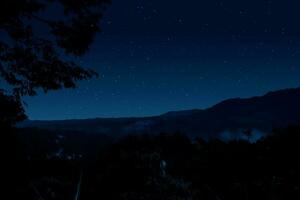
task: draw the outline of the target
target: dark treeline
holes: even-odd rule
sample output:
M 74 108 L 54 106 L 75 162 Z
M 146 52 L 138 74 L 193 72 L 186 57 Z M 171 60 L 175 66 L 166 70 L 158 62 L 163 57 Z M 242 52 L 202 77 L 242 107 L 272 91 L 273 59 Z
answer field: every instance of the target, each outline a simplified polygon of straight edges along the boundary
M 52 147 L 57 141 L 50 145 L 50 134 L 45 133 L 46 140 L 42 143 L 42 139 L 30 140 L 33 147 L 36 143 L 44 144 L 44 149 L 37 147 L 33 152 L 39 151 L 40 154 L 26 156 L 23 149 L 16 168 L 11 169 L 14 179 L 10 179 L 14 192 L 11 194 L 19 196 L 11 199 L 72 199 L 76 199 L 76 195 L 83 199 L 128 199 L 132 200 L 141 199 L 188 199 L 221 200 L 300 199 L 300 167 L 299 163 L 300 137 L 300 127 L 291 127 L 284 129 L 278 130 L 255 143 L 250 143 L 245 140 L 226 142 L 217 139 L 208 141 L 200 139 L 192 141 L 181 133 L 152 135 L 130 135 L 114 142 L 106 137 L 98 137 L 90 135 L 85 135 L 86 141 L 78 136 L 68 138 L 68 133 L 59 133 L 60 137 L 67 137 L 64 147 L 69 154 L 80 145 L 80 140 L 83 144 L 81 151 L 82 157 L 59 156 L 47 157 Z M 89 152 L 94 152 L 93 156 L 88 157 Z M 69 146 L 76 141 L 79 145 Z M 35 130 L 40 135 L 41 130 Z M 25 147 L 24 143 L 18 146 Z

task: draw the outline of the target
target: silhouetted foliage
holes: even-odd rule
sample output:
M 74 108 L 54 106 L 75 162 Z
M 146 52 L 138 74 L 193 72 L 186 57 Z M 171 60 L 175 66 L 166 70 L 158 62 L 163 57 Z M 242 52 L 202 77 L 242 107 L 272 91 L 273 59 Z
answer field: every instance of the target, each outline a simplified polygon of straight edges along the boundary
M 50 90 L 55 90 L 63 88 L 74 88 L 78 80 L 84 80 L 97 76 L 97 73 L 89 69 L 86 69 L 72 61 L 71 57 L 83 55 L 88 49 L 96 33 L 100 31 L 99 22 L 102 17 L 102 13 L 110 0 L 2 0 L 0 6 L 0 82 L 5 84 L 4 88 L 0 88 L 0 119 L 1 145 L 1 156 L 5 170 L 1 170 L 6 174 L 2 175 L 5 186 L 5 190 L 10 193 L 8 199 L 33 199 L 37 198 L 44 199 L 38 195 L 40 188 L 37 188 L 30 175 L 26 174 L 32 170 L 39 172 L 38 168 L 31 164 L 24 163 L 20 158 L 26 158 L 26 154 L 20 150 L 21 146 L 16 136 L 16 131 L 13 126 L 18 122 L 26 118 L 24 111 L 22 97 L 26 95 L 32 96 L 37 94 L 37 91 L 42 90 L 46 92 Z M 52 192 L 47 189 L 49 185 L 43 188 L 49 193 L 47 195 L 51 196 Z M 62 195 L 59 199 L 66 199 L 66 195 Z M 71 184 L 63 184 L 69 186 Z
M 96 139 L 93 135 L 78 134 L 74 137 L 72 133 L 62 132 L 55 134 L 38 129 L 34 130 L 27 129 L 19 130 L 23 142 L 28 134 L 32 139 L 27 139 L 30 144 L 24 148 L 38 147 L 35 150 L 23 151 L 28 153 L 23 165 L 28 176 L 24 180 L 30 181 L 45 199 L 73 199 L 81 174 L 82 180 L 80 188 L 80 199 L 150 199 L 159 199 L 163 200 L 174 199 L 233 200 L 300 199 L 300 165 L 298 161 L 298 153 L 300 149 L 300 127 L 291 127 L 276 130 L 271 134 L 254 143 L 244 140 L 238 140 L 227 142 L 216 139 L 207 141 L 200 138 L 192 141 L 186 136 L 181 133 L 152 135 L 131 135 L 114 142 L 108 141 L 104 148 L 98 149 L 98 160 L 84 159 L 91 152 L 92 146 L 100 146 L 104 143 L 99 143 L 103 138 Z M 32 187 L 25 184 L 19 190 L 23 196 L 33 195 L 33 199 L 38 196 Z M 56 146 L 65 149 L 63 156 L 57 157 L 49 157 L 53 152 L 57 152 Z M 74 153 L 84 155 L 81 159 L 74 158 L 70 159 L 66 156 Z M 69 138 L 69 142 L 55 142 L 62 136 Z M 90 148 L 80 148 L 80 142 Z M 72 143 L 76 144 L 72 149 Z
M 17 97 L 7 95 L 2 91 L 0 89 L 0 111 L 1 109 L 0 116 L 0 127 L 3 128 L 6 126 L 10 127 L 11 126 L 18 121 L 25 119 L 26 117 L 24 110 L 18 99 L 15 98 Z
M 192 142 L 185 136 L 180 134 L 170 135 L 163 134 L 158 136 L 131 136 L 122 140 L 112 147 L 110 151 L 99 160 L 98 167 L 90 173 L 96 175 L 92 179 L 92 184 L 88 185 L 89 190 L 87 200 L 94 196 L 107 199 L 202 199 L 206 200 L 215 199 L 233 200 L 286 199 L 298 199 L 300 195 L 300 167 L 297 154 L 300 150 L 300 140 L 299 127 L 291 127 L 291 128 L 279 130 L 255 143 L 243 140 L 227 142 L 216 140 L 205 141 L 200 139 Z M 161 169 L 160 162 L 165 162 L 165 168 Z M 149 180 L 155 180 L 155 185 Z M 162 176 L 161 170 L 165 171 Z
M 81 66 L 67 59 L 68 55 L 72 55 L 79 56 L 85 53 L 92 42 L 95 35 L 100 30 L 99 21 L 102 17 L 103 10 L 110 0 L 76 0 L 72 1 L 66 0 L 5 0 L 0 2 L 0 32 L 1 36 L 0 45 L 0 77 L 11 87 L 13 96 L 6 99 L 11 100 L 13 105 L 21 96 L 28 95 L 35 95 L 40 88 L 45 92 L 62 88 L 74 88 L 78 80 L 88 79 L 98 74 L 91 70 L 82 68 Z M 56 14 L 51 14 L 50 9 L 56 9 Z M 1 111 L 1 117 L 5 113 Z M 1 119 L 2 121 L 7 119 Z

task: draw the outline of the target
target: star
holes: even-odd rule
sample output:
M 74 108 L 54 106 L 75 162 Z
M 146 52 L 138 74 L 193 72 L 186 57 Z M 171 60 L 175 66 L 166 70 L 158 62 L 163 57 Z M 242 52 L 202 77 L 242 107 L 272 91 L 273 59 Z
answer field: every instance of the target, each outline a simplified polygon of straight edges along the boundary
M 177 20 L 179 24 L 183 24 L 184 20 L 182 18 L 178 18 L 178 20 Z

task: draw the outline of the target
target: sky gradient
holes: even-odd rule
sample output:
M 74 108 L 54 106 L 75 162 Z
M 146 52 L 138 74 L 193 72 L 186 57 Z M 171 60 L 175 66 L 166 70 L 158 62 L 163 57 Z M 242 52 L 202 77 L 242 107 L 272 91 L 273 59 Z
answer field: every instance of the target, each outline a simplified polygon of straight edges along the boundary
M 103 32 L 97 35 L 95 41 L 85 56 L 76 60 L 83 65 L 96 70 L 101 78 L 80 82 L 77 89 L 56 91 L 46 94 L 42 93 L 35 97 L 26 98 L 28 118 L 42 120 L 105 117 L 149 116 L 161 114 L 168 111 L 198 108 L 206 108 L 222 100 L 234 97 L 249 97 L 263 94 L 269 91 L 300 86 L 300 24 L 297 19 L 300 19 L 300 15 L 298 11 L 300 4 L 294 1 L 250 0 L 238 2 L 232 0 L 222 1 L 211 0 L 203 1 L 173 1 L 169 0 L 161 1 L 132 0 L 128 1 L 115 0 L 105 13 L 102 25 Z

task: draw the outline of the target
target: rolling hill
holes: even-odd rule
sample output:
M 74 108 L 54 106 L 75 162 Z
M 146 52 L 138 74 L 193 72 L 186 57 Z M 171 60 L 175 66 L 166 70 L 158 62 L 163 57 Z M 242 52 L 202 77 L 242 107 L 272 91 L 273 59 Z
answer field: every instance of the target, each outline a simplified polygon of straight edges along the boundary
M 50 130 L 73 131 L 87 133 L 94 133 L 115 136 L 120 136 L 133 133 L 146 133 L 153 134 L 163 132 L 175 132 L 179 131 L 185 133 L 191 137 L 202 137 L 206 138 L 219 137 L 224 133 L 229 132 L 234 134 L 239 133 L 243 130 L 250 129 L 256 130 L 262 132 L 267 132 L 275 128 L 279 128 L 291 125 L 300 124 L 300 88 L 294 88 L 270 92 L 262 96 L 243 99 L 241 98 L 236 98 L 223 101 L 207 109 L 199 110 L 199 109 L 180 111 L 172 111 L 158 116 L 139 118 L 101 118 L 78 120 L 44 121 L 26 121 L 19 124 L 19 127 L 33 127 Z

